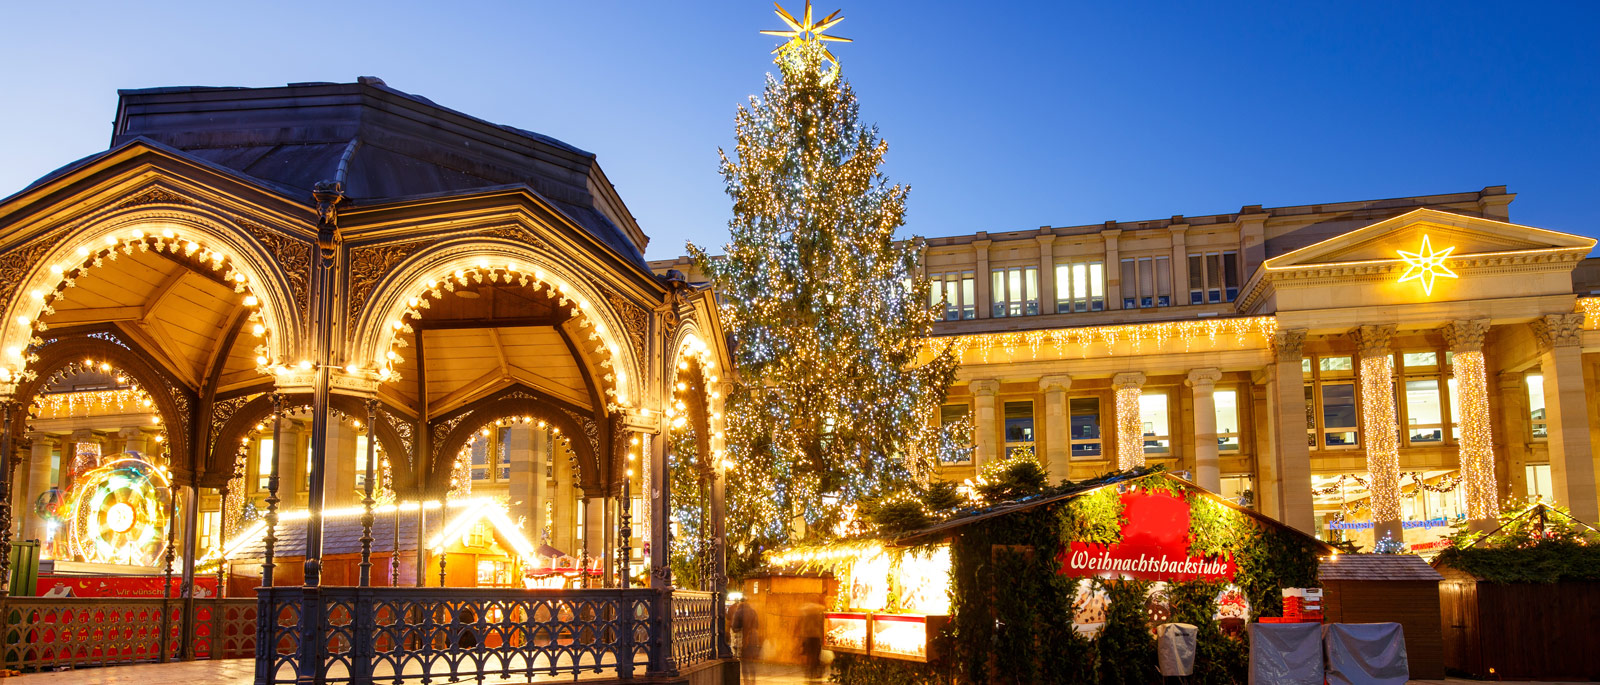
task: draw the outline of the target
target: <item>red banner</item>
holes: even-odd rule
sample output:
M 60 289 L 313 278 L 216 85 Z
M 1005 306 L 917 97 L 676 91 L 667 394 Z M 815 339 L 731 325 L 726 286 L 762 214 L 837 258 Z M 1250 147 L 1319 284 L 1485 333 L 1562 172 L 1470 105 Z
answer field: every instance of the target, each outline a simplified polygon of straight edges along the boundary
M 1201 557 L 1189 555 L 1190 512 L 1187 501 L 1171 494 L 1131 491 L 1120 495 L 1123 506 L 1123 522 L 1121 542 L 1110 545 L 1074 541 L 1059 554 L 1060 574 L 1072 577 L 1134 578 L 1147 580 L 1182 581 L 1199 579 L 1232 581 L 1237 567 L 1231 556 Z
M 62 597 L 134 597 L 161 598 L 164 576 L 90 576 L 41 574 L 38 579 L 37 590 L 39 596 Z M 217 579 L 213 576 L 196 576 L 195 581 L 198 588 L 197 597 L 208 598 L 217 596 Z M 175 598 L 180 595 L 181 578 L 174 576 L 167 596 Z

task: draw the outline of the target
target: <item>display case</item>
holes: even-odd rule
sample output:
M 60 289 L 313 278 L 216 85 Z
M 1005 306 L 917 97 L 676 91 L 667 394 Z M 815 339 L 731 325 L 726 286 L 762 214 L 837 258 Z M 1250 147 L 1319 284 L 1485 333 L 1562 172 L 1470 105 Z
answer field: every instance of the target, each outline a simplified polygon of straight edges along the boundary
M 939 659 L 939 636 L 948 621 L 948 616 L 938 615 L 887 614 L 873 614 L 871 624 L 870 656 L 925 662 Z
M 869 650 L 869 628 L 872 616 L 868 613 L 842 612 L 825 614 L 824 646 L 832 651 L 859 654 L 867 654 Z

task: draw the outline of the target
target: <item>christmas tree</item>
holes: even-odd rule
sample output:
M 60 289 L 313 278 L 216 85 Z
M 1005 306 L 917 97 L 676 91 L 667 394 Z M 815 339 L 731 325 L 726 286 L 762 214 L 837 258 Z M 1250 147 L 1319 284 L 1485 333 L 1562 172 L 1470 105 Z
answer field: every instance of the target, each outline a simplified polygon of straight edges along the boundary
M 720 295 L 737 371 L 726 405 L 729 428 L 729 551 L 731 573 L 759 562 L 762 552 L 796 540 L 832 536 L 857 502 L 913 487 L 929 471 L 940 443 L 935 415 L 953 379 L 956 364 L 949 351 L 926 341 L 934 318 L 928 280 L 917 270 L 916 240 L 896 241 L 895 232 L 904 222 L 907 187 L 889 184 L 879 168 L 888 148 L 875 127 L 860 124 L 856 97 L 824 42 L 845 40 L 823 33 L 839 21 L 837 12 L 815 22 L 808 3 L 801 21 L 778 9 L 791 30 L 763 32 L 792 39 L 775 51 L 779 75 L 768 77 L 764 94 L 737 110 L 735 155 L 722 152 L 721 168 L 733 206 L 730 241 L 719 258 L 692 244 L 689 252 Z

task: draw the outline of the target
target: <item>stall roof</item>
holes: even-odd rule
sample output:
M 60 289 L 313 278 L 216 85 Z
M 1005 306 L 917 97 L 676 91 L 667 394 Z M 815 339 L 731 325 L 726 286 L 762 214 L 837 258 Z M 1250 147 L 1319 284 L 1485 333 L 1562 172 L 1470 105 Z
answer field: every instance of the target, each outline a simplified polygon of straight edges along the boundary
M 1333 556 L 1319 564 L 1319 580 L 1326 581 L 1440 581 L 1444 577 L 1419 556 L 1408 554 L 1343 554 Z
M 1232 508 L 1276 529 L 1293 532 L 1321 549 L 1323 554 L 1331 554 L 1336 551 L 1332 546 L 1306 533 L 1258 512 L 1240 506 L 1185 479 L 1172 474 L 1159 467 L 1114 474 L 1058 488 L 1048 494 L 1032 496 L 956 515 L 951 518 L 928 527 L 892 538 L 889 542 L 896 546 L 925 544 L 951 537 L 967 525 L 1060 502 L 1081 496 L 1095 490 L 1152 477 L 1169 479 L 1190 490 L 1199 492 L 1221 505 Z

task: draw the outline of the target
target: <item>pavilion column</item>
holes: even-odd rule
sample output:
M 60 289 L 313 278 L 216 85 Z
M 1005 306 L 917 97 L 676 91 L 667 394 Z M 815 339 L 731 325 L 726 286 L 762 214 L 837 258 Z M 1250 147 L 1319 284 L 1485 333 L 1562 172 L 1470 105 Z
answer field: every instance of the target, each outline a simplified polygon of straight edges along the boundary
M 1453 354 L 1453 365 L 1460 415 L 1454 418 L 1460 429 L 1459 458 L 1471 529 L 1489 532 L 1498 517 L 1498 490 L 1483 343 L 1490 324 L 1488 319 L 1454 321 L 1442 329 L 1448 347 Z
M 1215 368 L 1192 369 L 1187 376 L 1185 384 L 1191 387 L 1193 395 L 1193 416 L 1195 440 L 1194 454 L 1196 483 L 1214 493 L 1220 491 L 1219 448 L 1217 437 L 1214 392 L 1215 383 L 1221 379 L 1221 371 Z
M 122 428 L 117 434 L 122 444 L 122 452 L 135 452 L 149 460 L 153 456 L 148 453 L 148 436 L 142 428 L 135 426 Z
M 1140 400 L 1146 376 L 1140 372 L 1125 372 L 1114 375 L 1112 382 L 1115 394 L 1115 422 L 1114 426 L 1116 455 L 1119 471 L 1145 466 L 1142 424 L 1140 420 Z
M 536 436 L 535 427 L 518 423 L 508 428 L 506 443 L 507 458 L 510 462 L 509 507 L 513 520 L 520 514 L 526 517 L 528 537 L 536 543 L 543 541 L 542 535 L 544 519 L 538 485 L 542 482 L 542 464 L 538 463 L 542 454 L 535 448 Z
M 1361 326 L 1353 332 L 1359 355 L 1358 397 L 1362 415 L 1361 425 L 1368 472 L 1375 545 L 1388 538 L 1403 543 L 1404 535 L 1400 498 L 1401 490 L 1400 481 L 1393 359 L 1390 342 L 1395 326 Z
M 1071 436 L 1066 407 L 1066 394 L 1071 386 L 1071 377 L 1066 374 L 1041 377 L 1039 384 L 1045 396 L 1045 415 L 1043 436 L 1045 445 L 1044 462 L 1050 480 L 1064 479 L 1070 477 L 1070 444 Z
M 668 449 L 668 441 L 663 434 L 650 441 L 650 448 L 646 456 L 650 477 L 650 491 L 646 493 L 647 499 L 655 503 L 650 512 L 649 540 L 650 556 L 650 567 L 649 586 L 654 589 L 665 589 L 673 586 L 670 563 L 670 524 L 671 508 L 669 504 L 671 494 Z
M 1268 512 L 1283 522 L 1308 534 L 1315 533 L 1309 453 L 1306 435 L 1306 409 L 1302 368 L 1303 347 L 1306 334 L 1305 329 L 1279 330 L 1274 336 L 1275 362 L 1268 377 L 1269 420 L 1276 456 L 1271 470 L 1276 476 L 1277 512 Z
M 999 382 L 995 380 L 977 380 L 969 384 L 975 399 L 973 416 L 974 424 L 974 452 L 972 461 L 975 471 L 980 471 L 986 463 L 999 457 L 998 426 L 998 418 L 996 412 L 996 397 L 999 387 Z
M 30 524 L 24 528 L 23 536 L 32 538 L 43 542 L 49 538 L 48 523 L 33 510 L 33 504 L 55 484 L 49 482 L 52 463 L 52 453 L 59 443 L 54 437 L 43 434 L 33 434 L 29 461 L 28 484 L 26 500 L 19 503 Z
M 715 603 L 716 649 L 718 658 L 732 658 L 731 644 L 728 638 L 726 607 L 727 581 L 726 564 L 726 486 L 728 467 L 727 447 L 721 420 L 725 408 L 724 404 L 731 383 L 708 383 L 710 415 L 705 418 L 710 435 L 706 436 L 711 455 L 711 489 L 710 508 L 712 544 L 712 590 L 717 593 L 718 599 Z
M 1548 431 L 1548 445 L 1553 493 L 1556 502 L 1567 507 L 1576 518 L 1589 523 L 1600 521 L 1600 503 L 1597 499 L 1596 480 L 1588 422 L 1580 342 L 1583 317 L 1581 313 L 1546 315 L 1533 321 L 1532 328 L 1539 344 Z
M 181 542 L 183 551 L 180 592 L 184 605 L 180 648 L 183 660 L 188 661 L 195 659 L 193 648 L 195 633 L 195 564 L 198 554 L 198 536 L 199 505 L 198 490 L 192 479 L 180 486 L 183 527 Z

